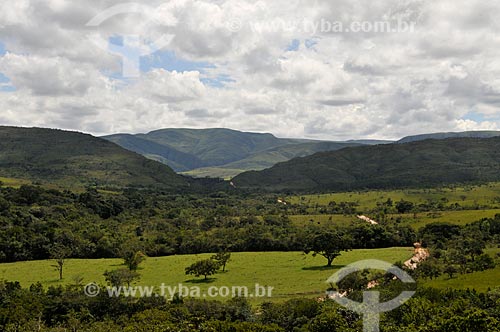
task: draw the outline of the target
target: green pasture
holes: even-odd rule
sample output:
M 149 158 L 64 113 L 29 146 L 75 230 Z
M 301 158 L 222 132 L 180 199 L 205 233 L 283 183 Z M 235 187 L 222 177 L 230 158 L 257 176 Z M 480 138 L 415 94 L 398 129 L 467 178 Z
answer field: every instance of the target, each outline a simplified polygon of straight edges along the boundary
M 211 286 L 247 286 L 251 293 L 256 283 L 262 286 L 270 286 L 274 288 L 272 300 L 279 300 L 305 296 L 310 297 L 321 296 L 328 286 L 325 281 L 340 268 L 350 263 L 366 259 L 378 259 L 392 263 L 405 260 L 412 256 L 412 248 L 388 248 L 386 249 L 358 250 L 346 252 L 336 259 L 332 268 L 325 267 L 326 261 L 323 257 L 314 257 L 297 252 L 233 253 L 226 272 L 215 275 L 207 282 L 184 274 L 185 267 L 196 261 L 210 257 L 210 254 L 174 256 L 155 258 L 149 258 L 142 264 L 140 270 L 141 280 L 136 284 L 146 286 L 160 286 L 163 282 L 167 285 L 176 286 L 181 283 L 185 286 L 200 286 L 203 292 Z M 82 276 L 84 284 L 92 282 L 105 283 L 103 273 L 107 270 L 123 268 L 121 259 L 101 259 L 97 260 L 81 259 L 72 259 L 66 261 L 64 279 L 59 282 L 57 271 L 51 266 L 55 263 L 49 260 L 43 261 L 20 262 L 0 264 L 0 279 L 12 281 L 19 281 L 23 287 L 29 287 L 32 283 L 40 282 L 46 287 L 73 283 L 74 276 Z M 270 299 L 253 299 L 257 301 L 264 301 Z

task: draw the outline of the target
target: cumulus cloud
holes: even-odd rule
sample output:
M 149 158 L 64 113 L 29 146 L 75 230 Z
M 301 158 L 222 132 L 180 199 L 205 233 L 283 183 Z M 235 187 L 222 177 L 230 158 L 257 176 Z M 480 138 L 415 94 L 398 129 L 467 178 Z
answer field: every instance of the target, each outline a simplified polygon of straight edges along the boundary
M 114 0 L 93 0 L 78 2 L 67 0 L 21 0 L 0 3 L 0 41 L 8 52 L 0 58 L 0 71 L 16 89 L 0 90 L 0 124 L 57 127 L 103 134 L 118 132 L 142 132 L 164 127 L 228 127 L 242 130 L 272 132 L 280 136 L 331 139 L 366 138 L 394 138 L 423 132 L 499 128 L 500 86 L 499 34 L 500 24 L 493 14 L 499 12 L 500 4 L 475 0 L 457 6 L 453 0 L 426 1 L 420 0 L 316 0 L 268 1 L 230 0 L 155 0 L 135 6 L 141 10 L 113 15 L 96 26 L 87 26 L 91 18 L 122 2 Z M 164 36 L 172 37 L 155 56 L 161 56 L 162 51 L 177 55 L 178 63 L 208 63 L 199 69 L 176 68 L 176 63 L 144 69 L 139 78 L 126 80 L 119 76 L 123 59 L 107 50 L 107 41 L 118 36 L 138 36 L 145 45 L 141 52 L 153 50 L 150 43 Z M 398 32 L 350 31 L 354 23 L 367 26 L 382 23 L 401 28 L 401 22 L 414 25 L 414 31 L 402 30 Z M 334 31 L 332 27 L 343 27 L 343 31 Z

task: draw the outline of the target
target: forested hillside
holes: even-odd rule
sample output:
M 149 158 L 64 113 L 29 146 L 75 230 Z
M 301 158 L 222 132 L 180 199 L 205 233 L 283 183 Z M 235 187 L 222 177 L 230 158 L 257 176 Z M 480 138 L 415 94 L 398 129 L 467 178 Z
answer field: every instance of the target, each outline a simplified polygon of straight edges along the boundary
M 85 134 L 59 130 L 32 128 L 0 127 L 0 177 L 27 179 L 35 182 L 73 188 L 93 185 L 115 187 L 125 187 L 129 186 L 142 187 L 149 186 L 167 188 L 184 188 L 188 186 L 187 180 L 176 174 L 169 167 L 122 148 L 111 142 Z
M 237 187 L 250 188 L 264 188 L 268 190 L 313 191 L 342 191 L 349 190 L 437 186 L 445 184 L 496 181 L 500 180 L 500 137 L 485 139 L 464 138 L 440 140 L 429 140 L 405 144 L 394 144 L 349 148 L 333 152 L 324 152 L 278 164 L 272 168 L 257 172 L 247 172 L 239 175 L 232 180 Z

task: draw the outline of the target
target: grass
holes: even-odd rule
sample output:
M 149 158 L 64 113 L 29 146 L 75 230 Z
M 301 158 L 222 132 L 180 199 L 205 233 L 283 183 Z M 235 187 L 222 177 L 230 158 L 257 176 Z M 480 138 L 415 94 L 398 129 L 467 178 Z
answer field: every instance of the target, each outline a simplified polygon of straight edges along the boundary
M 7 187 L 18 188 L 23 185 L 26 185 L 31 184 L 31 181 L 22 179 L 12 178 L 0 177 L 0 184 L 1 182 L 3 186 Z
M 207 167 L 203 168 L 200 168 L 184 172 L 181 172 L 181 174 L 197 178 L 211 177 L 212 178 L 221 178 L 225 180 L 229 180 L 235 176 L 241 173 L 245 172 L 245 170 L 228 168 Z
M 377 202 L 385 202 L 389 198 L 396 202 L 402 199 L 418 204 L 429 201 L 439 201 L 446 198 L 448 204 L 458 203 L 462 206 L 469 207 L 480 205 L 495 205 L 495 207 L 500 208 L 500 183 L 496 182 L 480 186 L 454 187 L 430 189 L 416 189 L 384 191 L 377 191 L 355 192 L 315 195 L 305 195 L 288 197 L 287 201 L 293 204 L 305 204 L 312 207 L 316 205 L 323 206 L 328 205 L 331 201 L 342 202 L 357 202 L 361 210 L 365 211 L 373 209 L 377 206 Z
M 140 272 L 142 277 L 138 284 L 145 286 L 160 286 L 163 282 L 167 285 L 176 286 L 180 283 L 189 287 L 196 285 L 201 287 L 202 291 L 206 291 L 210 286 L 248 286 L 251 293 L 254 288 L 255 284 L 274 287 L 273 300 L 281 300 L 305 296 L 310 297 L 321 296 L 327 288 L 326 280 L 340 268 L 350 263 L 365 259 L 380 259 L 391 263 L 408 259 L 412 254 L 412 248 L 387 248 L 389 249 L 355 250 L 344 253 L 334 261 L 334 265 L 331 269 L 325 267 L 326 260 L 321 257 L 314 257 L 297 252 L 233 253 L 226 272 L 215 275 L 210 283 L 196 282 L 203 278 L 195 278 L 184 274 L 185 267 L 196 261 L 210 257 L 211 254 L 174 256 L 155 258 L 148 258 L 142 265 Z M 41 261 L 21 262 L 0 264 L 0 279 L 20 282 L 23 287 L 29 287 L 32 283 L 41 282 L 45 287 L 72 283 L 74 276 L 82 276 L 85 283 L 96 282 L 104 284 L 103 272 L 107 270 L 123 268 L 121 259 L 110 259 L 88 260 L 73 259 L 66 262 L 64 279 L 59 282 L 57 271 L 52 267 L 53 261 Z
M 500 213 L 500 209 L 491 209 L 489 210 L 474 210 L 452 211 L 442 211 L 434 213 L 418 213 L 416 217 L 412 214 L 392 214 L 387 216 L 388 222 L 395 222 L 396 218 L 401 218 L 401 225 L 407 225 L 416 230 L 418 230 L 426 225 L 431 223 L 444 222 L 459 225 L 465 225 L 486 218 L 491 218 Z M 347 226 L 365 222 L 354 216 L 322 214 L 311 214 L 309 215 L 292 215 L 288 216 L 292 223 L 298 226 L 303 226 L 309 224 Z M 377 218 L 368 213 L 368 217 Z
M 413 215 L 414 214 L 402 215 L 402 223 L 405 223 L 417 230 L 426 225 L 431 223 L 444 222 L 459 225 L 465 225 L 486 218 L 493 218 L 495 215 L 500 214 L 500 209 L 489 209 L 485 210 L 475 210 L 453 211 L 442 211 L 435 213 L 418 213 L 416 220 Z M 396 218 L 401 215 L 391 215 L 390 217 Z
M 461 275 L 459 274 L 451 279 L 445 274 L 434 280 L 428 280 L 424 282 L 426 286 L 443 289 L 449 288 L 456 289 L 474 289 L 480 292 L 485 292 L 492 288 L 500 286 L 500 265 L 497 259 L 497 265 L 495 269 Z M 485 251 L 494 258 L 497 253 L 500 253 L 500 249 L 496 248 L 492 248 Z
M 324 214 L 319 215 L 292 215 L 288 216 L 292 223 L 298 226 L 302 226 L 308 224 L 332 225 L 343 226 L 348 226 L 354 223 L 361 223 L 365 222 L 360 220 L 354 216 L 334 215 Z

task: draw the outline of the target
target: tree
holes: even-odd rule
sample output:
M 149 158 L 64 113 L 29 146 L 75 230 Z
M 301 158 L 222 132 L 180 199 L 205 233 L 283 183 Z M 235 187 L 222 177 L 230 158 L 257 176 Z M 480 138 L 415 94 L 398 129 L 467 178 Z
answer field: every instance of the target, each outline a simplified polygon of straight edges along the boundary
M 327 266 L 331 267 L 333 262 L 335 258 L 341 255 L 341 251 L 349 251 L 352 247 L 351 240 L 345 235 L 336 230 L 320 230 L 320 231 L 310 236 L 306 241 L 306 245 L 304 251 L 305 255 L 306 254 L 312 253 L 313 256 L 320 255 L 327 259 Z
M 428 259 L 420 264 L 418 270 L 424 278 L 430 278 L 431 280 L 440 276 L 441 274 L 441 270 L 439 264 L 436 259 Z
M 203 275 L 205 280 L 207 280 L 207 277 L 216 273 L 219 268 L 220 267 L 218 263 L 211 259 L 206 259 L 208 260 L 204 260 L 196 262 L 185 269 L 186 276 L 187 275 L 194 275 L 198 277 Z
M 472 262 L 472 269 L 475 271 L 484 271 L 490 269 L 494 269 L 496 266 L 495 262 L 492 257 L 491 258 L 488 254 L 485 254 L 478 256 L 475 261 Z
M 451 280 L 456 273 L 458 272 L 457 268 L 453 265 L 448 265 L 444 268 L 443 272 L 447 274 L 448 275 Z
M 65 263 L 66 258 L 70 256 L 72 251 L 68 248 L 62 245 L 58 244 L 55 244 L 49 251 L 51 258 L 54 259 L 54 260 L 56 264 L 51 266 L 53 267 L 58 271 L 59 275 L 59 280 L 63 280 L 63 270 Z
M 5 199 L 4 198 L 0 196 L 0 212 L 4 212 L 8 210 L 9 210 L 10 206 L 10 202 Z
M 218 263 L 220 267 L 221 267 L 223 272 L 225 272 L 226 266 L 229 261 L 231 257 L 231 253 L 224 251 L 222 251 L 212 256 L 211 259 Z
M 398 202 L 397 201 L 396 207 L 397 211 L 401 214 L 403 214 L 411 212 L 414 208 L 414 203 L 408 201 L 402 200 Z
M 142 253 L 142 251 L 129 250 L 125 250 L 122 255 L 123 259 L 124 259 L 124 263 L 128 268 L 131 271 L 136 271 L 141 263 L 146 259 L 146 255 Z
M 132 271 L 128 269 L 124 268 L 125 269 L 121 269 L 109 271 L 106 270 L 104 274 L 103 274 L 107 283 L 112 286 L 116 287 L 127 285 L 128 288 L 134 281 L 139 279 L 140 277 L 139 273 Z
M 470 256 L 472 261 L 475 261 L 476 256 L 482 255 L 483 251 L 486 247 L 486 243 L 481 239 L 481 234 L 471 234 L 471 236 L 464 237 L 460 240 L 459 240 L 457 245 L 463 250 L 465 254 Z

